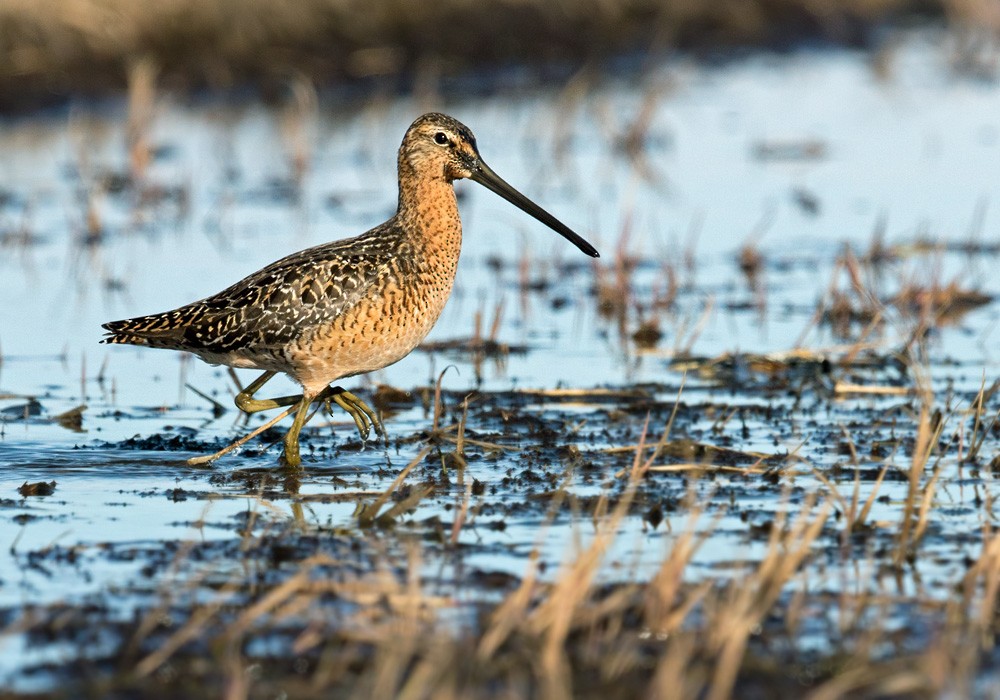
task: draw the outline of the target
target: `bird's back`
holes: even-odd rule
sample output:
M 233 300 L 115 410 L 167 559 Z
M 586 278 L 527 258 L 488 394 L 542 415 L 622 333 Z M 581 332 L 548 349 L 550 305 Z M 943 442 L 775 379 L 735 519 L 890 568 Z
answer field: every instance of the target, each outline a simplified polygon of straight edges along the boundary
M 288 256 L 267 266 L 214 295 L 167 312 L 106 323 L 102 326 L 109 332 L 103 343 L 140 345 L 193 352 L 212 362 L 241 366 L 268 368 L 276 361 L 280 363 L 287 348 L 304 334 L 345 314 L 369 294 L 373 287 L 384 285 L 402 273 L 408 258 L 401 251 L 391 221 L 358 237 L 320 245 Z

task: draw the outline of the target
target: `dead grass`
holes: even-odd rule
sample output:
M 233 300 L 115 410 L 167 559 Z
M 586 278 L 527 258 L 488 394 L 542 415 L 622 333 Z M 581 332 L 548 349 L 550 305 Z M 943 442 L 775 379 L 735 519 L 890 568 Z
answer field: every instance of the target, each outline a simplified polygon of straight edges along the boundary
M 426 470 L 432 448 L 418 450 L 385 490 L 335 492 L 334 496 L 357 501 L 357 533 L 331 532 L 301 516 L 310 499 L 288 490 L 245 494 L 251 505 L 237 536 L 214 551 L 212 542 L 180 542 L 170 561 L 148 585 L 139 612 L 114 626 L 114 606 L 28 607 L 0 620 L 0 639 L 22 635 L 38 640 L 61 640 L 96 628 L 121 642 L 102 659 L 88 658 L 66 693 L 94 697 L 163 696 L 247 698 L 275 697 L 528 698 L 670 697 L 683 699 L 776 696 L 820 698 L 965 696 L 994 652 L 1000 584 L 1000 535 L 996 533 L 991 494 L 984 490 L 981 540 L 958 573 L 936 585 L 955 593 L 939 597 L 886 588 L 877 570 L 887 566 L 899 576 L 920 562 L 940 520 L 930 517 L 939 505 L 941 471 L 971 459 L 965 441 L 941 436 L 969 429 L 971 446 L 991 431 L 996 385 L 985 384 L 965 403 L 948 409 L 914 369 L 915 399 L 892 418 L 899 436 L 892 451 L 876 462 L 877 477 L 861 477 L 874 461 L 858 449 L 872 439 L 859 427 L 841 429 L 846 469 L 821 469 L 795 451 L 771 456 L 677 438 L 683 385 L 672 402 L 659 407 L 659 427 L 646 422 L 637 438 L 609 449 L 576 448 L 588 459 L 608 459 L 598 496 L 584 503 L 573 494 L 586 472 L 568 465 L 550 491 L 533 550 L 520 573 L 487 600 L 464 589 L 466 579 L 443 584 L 439 566 L 463 571 L 481 505 L 470 476 L 445 464 Z M 655 540 L 663 549 L 652 572 L 638 580 L 626 570 L 609 583 L 611 565 L 650 480 L 686 478 L 670 529 Z M 714 485 L 727 479 L 744 479 L 747 492 L 773 483 L 776 504 L 763 521 L 750 521 L 747 538 L 757 551 L 726 563 L 727 568 L 706 568 L 699 556 L 708 542 L 721 541 L 737 509 Z M 468 480 L 454 489 L 453 519 L 439 526 L 436 545 L 411 513 L 450 472 Z M 435 388 L 432 430 L 420 438 L 439 445 L 486 445 L 464 435 L 465 400 L 458 425 L 449 425 L 442 390 Z M 569 510 L 576 525 L 557 570 L 546 569 L 542 549 L 547 533 Z M 877 520 L 874 512 L 890 478 L 903 485 L 894 489 L 893 520 Z M 899 631 L 899 619 L 918 620 L 933 631 Z M 877 530 L 883 530 L 878 558 L 863 544 Z M 267 497 L 268 493 L 291 500 L 292 519 Z M 578 392 L 559 391 L 552 398 L 579 400 Z M 776 358 L 754 359 L 769 372 Z M 734 419 L 731 409 L 717 418 L 721 426 Z M 592 391 L 592 400 L 607 401 L 609 392 Z M 823 638 L 821 651 L 801 642 Z M 828 569 L 845 580 L 824 581 Z
M 416 544 L 407 549 L 405 570 L 329 576 L 342 563 L 324 555 L 308 556 L 274 585 L 253 587 L 251 603 L 233 606 L 252 592 L 237 573 L 169 635 L 153 638 L 158 620 L 178 596 L 173 585 L 163 587 L 164 603 L 150 611 L 129 645 L 140 653 L 121 681 L 128 688 L 165 668 L 198 667 L 183 651 L 193 644 L 209 646 L 216 670 L 215 687 L 229 698 L 262 697 L 274 682 L 258 682 L 247 672 L 255 663 L 246 650 L 252 639 L 279 633 L 289 621 L 309 620 L 291 643 L 294 654 L 312 659 L 305 677 L 288 679 L 284 685 L 298 697 L 315 697 L 350 689 L 351 696 L 416 698 L 537 697 L 553 698 L 600 697 L 616 688 L 629 696 L 728 698 L 745 666 L 746 650 L 787 587 L 795 580 L 833 508 L 826 497 L 814 494 L 795 507 L 782 508 L 770 532 L 765 557 L 739 581 L 724 585 L 685 583 L 687 566 L 707 536 L 696 532 L 704 511 L 692 500 L 687 529 L 677 535 L 649 584 L 600 585 L 597 576 L 631 506 L 632 498 L 657 454 L 647 455 L 645 429 L 624 477 L 628 483 L 612 502 L 602 495 L 591 514 L 595 529 L 588 544 L 572 554 L 550 584 L 542 581 L 534 565 L 530 563 L 519 585 L 465 634 L 440 623 L 438 613 L 454 605 L 454 600 L 431 594 L 421 580 L 422 550 Z M 371 504 L 375 513 L 416 463 L 426 455 L 424 451 L 400 475 L 393 487 Z M 333 614 L 323 598 L 341 599 L 341 614 Z M 251 552 L 256 539 L 247 534 L 244 547 Z M 359 676 L 349 669 L 359 663 L 364 670 Z
M 147 608 L 124 625 L 125 640 L 102 674 L 90 670 L 69 693 L 92 697 L 163 696 L 249 698 L 267 697 L 536 698 L 663 697 L 696 699 L 769 695 L 813 698 L 966 696 L 995 652 L 1000 594 L 1000 545 L 989 490 L 983 490 L 981 546 L 970 548 L 966 568 L 939 586 L 955 593 L 942 599 L 880 588 L 875 568 L 889 564 L 901 572 L 920 563 L 940 495 L 940 469 L 974 458 L 962 440 L 942 440 L 947 431 L 967 428 L 978 452 L 993 428 L 996 385 L 984 384 L 967 405 L 948 410 L 917 376 L 914 405 L 899 409 L 897 447 L 877 463 L 877 478 L 862 480 L 860 471 L 871 459 L 857 452 L 858 427 L 842 430 L 850 480 L 842 484 L 797 455 L 766 455 L 687 441 L 674 436 L 680 393 L 658 436 L 644 426 L 638 440 L 607 451 L 621 469 L 604 473 L 605 489 L 586 509 L 576 503 L 574 520 L 588 537 L 570 538 L 560 571 L 544 571 L 539 549 L 531 553 L 519 578 L 491 602 L 469 606 L 465 591 L 442 586 L 427 563 L 442 555 L 416 537 L 346 539 L 342 553 L 310 550 L 319 542 L 337 540 L 301 521 L 259 529 L 254 523 L 278 508 L 258 494 L 238 542 L 239 556 L 195 556 L 196 541 L 177 549 L 173 574 L 162 576 Z M 645 481 L 681 471 L 689 485 L 678 529 L 662 537 L 663 553 L 651 577 L 608 583 L 600 577 Z M 690 566 L 707 542 L 718 536 L 730 508 L 693 485 L 700 479 L 741 478 L 755 485 L 778 479 L 783 496 L 768 521 L 755 526 L 762 553 L 733 562 L 731 571 Z M 380 531 L 398 524 L 429 493 L 426 483 L 408 483 L 429 453 L 425 448 L 381 492 L 359 494 L 358 525 Z M 77 625 L 88 629 L 97 624 L 85 607 L 25 611 L 0 628 L 0 637 L 33 633 L 41 640 Z M 449 563 L 461 569 L 469 519 L 476 519 L 470 478 L 441 536 Z M 439 386 L 433 402 L 433 429 L 420 438 L 464 448 L 464 419 L 450 426 Z M 895 520 L 876 522 L 872 512 L 889 471 L 905 476 L 902 500 L 892 504 Z M 548 518 L 539 526 L 538 542 L 572 496 L 572 484 L 582 476 L 569 466 L 551 496 Z M 859 544 L 878 529 L 888 531 L 889 550 L 880 561 L 867 558 Z M 898 630 L 899 618 L 924 620 L 934 631 L 907 633 Z M 830 593 L 822 572 L 827 568 L 853 573 Z M 828 646 L 818 653 L 799 646 L 800 635 L 822 636 Z M 806 491 L 795 484 L 800 473 L 815 473 L 822 487 Z M 781 370 L 780 358 L 751 359 L 761 372 Z M 822 366 L 829 357 L 794 355 Z M 722 425 L 734 418 L 731 409 L 718 418 Z M 576 392 L 552 392 L 576 400 Z M 301 496 L 291 510 L 301 513 Z

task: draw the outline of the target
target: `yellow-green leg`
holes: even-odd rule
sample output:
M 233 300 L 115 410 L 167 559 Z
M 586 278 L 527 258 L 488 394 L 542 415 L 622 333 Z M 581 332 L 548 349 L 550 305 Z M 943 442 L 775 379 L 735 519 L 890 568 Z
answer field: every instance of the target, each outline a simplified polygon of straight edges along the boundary
M 327 387 L 313 398 L 303 394 L 300 398 L 292 425 L 284 439 L 284 460 L 287 466 L 297 468 L 301 463 L 299 444 L 299 434 L 310 417 L 309 408 L 313 402 L 332 400 L 352 416 L 363 440 L 367 440 L 372 426 L 380 437 L 384 435 L 384 429 L 378 417 L 367 404 L 358 397 L 340 387 Z
M 256 399 L 252 397 L 263 385 L 278 373 L 274 371 L 266 371 L 255 380 L 235 397 L 235 405 L 246 413 L 250 414 L 262 411 L 296 404 L 303 398 L 302 394 L 291 396 L 287 396 L 270 399 Z
M 292 425 L 284 439 L 284 446 L 283 459 L 286 465 L 292 468 L 298 468 L 301 462 L 298 437 L 301 430 L 307 420 L 308 410 L 313 401 L 312 397 L 302 395 L 296 411 Z
M 308 398 L 304 394 L 266 399 L 256 399 L 253 395 L 278 373 L 274 371 L 265 371 L 234 398 L 238 408 L 247 413 L 253 413 L 280 407 L 296 405 L 296 411 L 292 426 L 284 439 L 285 446 L 284 457 L 287 464 L 296 468 L 301 462 L 298 439 L 299 433 L 311 416 L 308 412 L 308 407 L 315 401 L 334 402 L 352 417 L 362 440 L 367 440 L 373 427 L 379 437 L 385 436 L 384 428 L 377 414 L 360 398 L 339 386 L 326 388 L 314 397 Z
M 370 432 L 373 427 L 377 435 L 381 437 L 385 436 L 384 426 L 376 413 L 361 399 L 352 393 L 343 389 L 342 387 L 329 387 L 321 393 L 316 399 L 331 400 L 348 413 L 354 421 L 362 440 L 367 440 Z

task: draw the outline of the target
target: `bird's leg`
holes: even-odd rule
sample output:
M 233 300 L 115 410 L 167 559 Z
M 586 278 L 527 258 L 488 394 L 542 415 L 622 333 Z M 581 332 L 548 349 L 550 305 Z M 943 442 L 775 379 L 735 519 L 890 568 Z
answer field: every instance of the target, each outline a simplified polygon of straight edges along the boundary
M 379 417 L 365 402 L 354 394 L 338 386 L 326 388 L 319 398 L 331 400 L 348 413 L 354 421 L 361 437 L 365 441 L 369 438 L 370 428 L 374 428 L 377 435 L 381 437 L 385 436 L 384 428 Z
M 381 421 L 376 413 L 362 400 L 354 394 L 340 387 L 327 387 L 317 394 L 310 396 L 306 394 L 279 397 L 270 399 L 255 399 L 254 394 L 278 372 L 269 370 L 263 373 L 235 397 L 235 404 L 242 411 L 249 414 L 281 407 L 294 406 L 295 416 L 293 423 L 284 440 L 284 462 L 291 467 L 298 467 L 301 463 L 299 444 L 299 433 L 311 417 L 307 409 L 314 402 L 320 401 L 327 402 L 332 401 L 343 409 L 352 417 L 362 439 L 366 441 L 373 427 L 378 436 L 384 436 L 385 432 Z M 243 442 L 238 441 L 224 452 Z M 218 453 L 210 459 L 215 459 L 223 453 Z
M 260 426 L 250 433 L 238 439 L 226 447 L 211 455 L 195 457 L 187 460 L 187 464 L 194 466 L 211 463 L 228 453 L 240 447 L 247 442 L 266 430 L 272 427 L 290 414 L 295 408 L 289 408 L 279 414 L 266 423 Z
M 292 425 L 284 439 L 284 445 L 283 460 L 288 467 L 297 468 L 301 465 L 301 460 L 299 446 L 299 434 L 307 419 L 309 406 L 318 396 L 303 394 L 300 398 Z
M 254 399 L 253 395 L 278 372 L 269 370 L 262 374 L 235 397 L 235 405 L 244 412 L 250 414 L 266 410 L 298 404 L 304 398 L 302 394 L 291 396 L 287 396 L 270 399 Z
M 297 469 L 301 464 L 299 444 L 299 434 L 304 426 L 312 416 L 309 412 L 309 408 L 313 402 L 332 400 L 351 415 L 354 420 L 363 440 L 367 440 L 370 428 L 374 427 L 379 436 L 384 436 L 384 429 L 378 416 L 369 406 L 358 397 L 340 387 L 327 387 L 315 395 L 302 394 L 296 408 L 293 423 L 285 437 L 283 458 L 286 466 Z

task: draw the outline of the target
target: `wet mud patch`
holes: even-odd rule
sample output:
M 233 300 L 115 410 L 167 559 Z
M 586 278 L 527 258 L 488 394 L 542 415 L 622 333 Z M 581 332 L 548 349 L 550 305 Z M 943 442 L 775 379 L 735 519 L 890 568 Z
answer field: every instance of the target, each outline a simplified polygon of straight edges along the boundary
M 359 448 L 356 436 L 319 427 L 303 434 L 304 470 L 281 470 L 274 453 L 246 452 L 207 470 L 194 468 L 185 484 L 136 492 L 125 508 L 140 508 L 149 498 L 186 510 L 169 521 L 174 535 L 13 549 L 25 602 L 1 609 L 5 636 L 21 650 L 17 686 L 71 688 L 80 693 L 212 696 L 234 682 L 247 683 L 257 698 L 279 691 L 307 697 L 354 690 L 400 670 L 390 653 L 454 686 L 489 697 L 491 688 L 542 688 L 544 681 L 520 676 L 551 643 L 552 625 L 562 618 L 559 646 L 567 681 L 585 698 L 624 688 L 640 693 L 669 659 L 709 685 L 732 638 L 741 639 L 746 651 L 735 669 L 741 689 L 821 687 L 863 656 L 868 671 L 904 684 L 917 676 L 920 659 L 975 628 L 981 588 L 991 584 L 994 543 L 980 525 L 993 519 L 991 456 L 1000 446 L 995 392 L 953 393 L 942 406 L 917 397 L 895 357 L 858 360 L 731 356 L 674 360 L 678 383 L 573 390 L 437 392 L 431 425 L 406 433 L 390 422 L 389 444 Z M 219 447 L 189 429 L 95 445 L 101 452 L 198 452 Z M 48 602 L 32 600 L 32 580 L 67 577 L 94 584 L 89 591 Z M 401 416 L 430 390 L 391 391 Z M 886 387 L 858 399 L 837 386 Z

